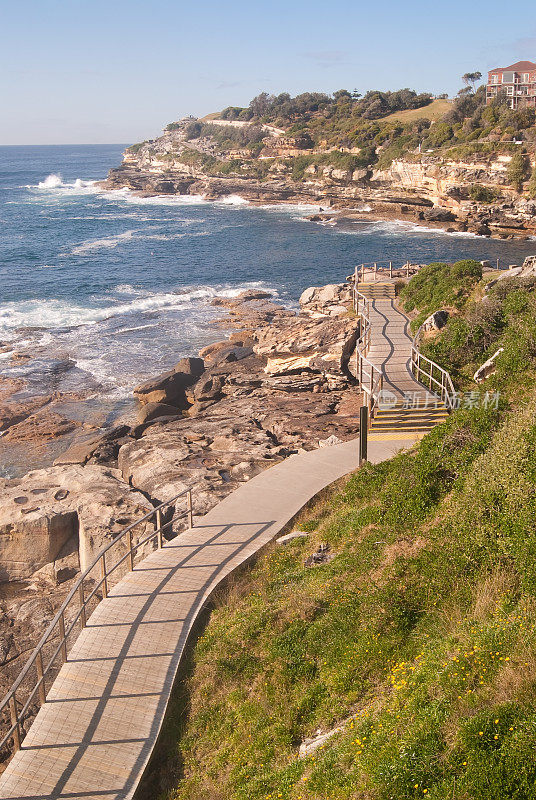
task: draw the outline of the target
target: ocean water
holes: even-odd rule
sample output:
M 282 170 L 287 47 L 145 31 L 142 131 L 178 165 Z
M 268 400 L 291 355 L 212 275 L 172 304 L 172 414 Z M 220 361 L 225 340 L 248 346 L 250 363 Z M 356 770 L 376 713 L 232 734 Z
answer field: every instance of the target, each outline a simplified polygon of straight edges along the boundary
M 208 303 L 217 294 L 234 295 L 246 288 L 261 287 L 272 291 L 282 302 L 295 303 L 304 287 L 343 280 L 357 262 L 390 260 L 397 264 L 469 257 L 515 262 L 536 251 L 536 242 L 503 242 L 430 230 L 394 222 L 349 222 L 342 226 L 318 225 L 304 219 L 316 208 L 304 206 L 253 207 L 237 196 L 212 204 L 199 197 L 138 198 L 126 190 L 103 192 L 95 183 L 120 161 L 124 145 L 101 146 L 0 147 L 0 374 L 25 379 L 28 393 L 82 391 L 103 398 L 126 398 L 139 380 L 155 374 L 222 335 L 214 324 L 222 312 Z M 27 357 L 13 361 L 14 352 Z

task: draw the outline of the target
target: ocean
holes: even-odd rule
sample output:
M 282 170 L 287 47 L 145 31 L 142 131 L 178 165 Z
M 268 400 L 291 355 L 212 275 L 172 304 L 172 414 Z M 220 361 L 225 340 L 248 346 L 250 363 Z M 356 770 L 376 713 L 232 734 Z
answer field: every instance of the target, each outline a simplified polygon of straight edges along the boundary
M 536 250 L 536 242 L 506 242 L 419 228 L 415 225 L 393 222 L 348 222 L 343 226 L 317 225 L 304 218 L 318 209 L 313 206 L 252 206 L 237 196 L 213 204 L 200 197 L 137 197 L 127 190 L 101 191 L 96 185 L 112 166 L 119 165 L 125 145 L 0 147 L 0 375 L 24 379 L 27 394 L 80 391 L 119 407 L 140 381 L 156 374 L 223 335 L 214 323 L 223 313 L 209 304 L 216 294 L 235 295 L 243 289 L 261 287 L 273 292 L 277 299 L 293 305 L 306 286 L 342 281 L 356 263 L 390 260 L 397 264 L 471 257 L 517 263 Z

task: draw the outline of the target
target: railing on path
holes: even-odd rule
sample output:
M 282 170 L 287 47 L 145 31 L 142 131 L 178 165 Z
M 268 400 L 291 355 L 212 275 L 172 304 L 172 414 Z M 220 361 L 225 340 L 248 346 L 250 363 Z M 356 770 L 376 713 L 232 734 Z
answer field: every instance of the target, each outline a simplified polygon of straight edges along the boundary
M 357 290 L 357 280 L 355 280 L 353 290 L 353 307 L 359 321 L 359 334 L 356 346 L 356 375 L 360 387 L 364 394 L 369 412 L 368 416 L 369 426 L 378 404 L 380 393 L 383 388 L 383 372 L 367 358 L 371 342 L 370 300 Z
M 370 347 L 371 338 L 370 305 L 369 299 L 358 290 L 359 276 L 362 271 L 363 265 L 355 267 L 353 278 L 353 308 L 359 320 L 360 331 L 356 347 L 356 374 L 360 387 L 366 398 L 366 404 L 369 410 L 369 424 L 371 424 L 374 414 L 377 409 L 384 382 L 382 370 L 371 362 L 367 357 Z M 417 381 L 424 385 L 428 385 L 429 391 L 438 394 L 447 409 L 451 410 L 455 408 L 456 398 L 456 392 L 450 374 L 435 362 L 423 355 L 420 351 L 420 341 L 424 326 L 424 322 L 418 330 L 412 342 L 411 349 L 411 371 Z M 392 262 L 387 262 L 392 273 Z
M 402 266 L 395 266 L 392 261 L 380 261 L 374 262 L 363 263 L 355 267 L 353 276 L 348 277 L 354 280 L 355 284 L 362 283 L 367 279 L 375 282 L 378 280 L 378 276 L 391 279 L 393 278 L 408 278 L 419 270 L 420 265 L 414 264 L 408 261 Z
M 109 544 L 102 548 L 90 565 L 80 576 L 70 591 L 9 691 L 0 704 L 0 716 L 8 707 L 10 718 L 10 728 L 0 741 L 0 751 L 13 738 L 14 751 L 19 751 L 24 734 L 23 724 L 36 698 L 42 706 L 46 700 L 46 683 L 48 675 L 54 672 L 59 658 L 61 664 L 67 661 L 69 637 L 85 628 L 89 614 L 101 600 L 107 597 L 110 589 L 112 576 L 118 580 L 134 568 L 136 557 L 143 546 L 156 540 L 157 547 L 162 548 L 165 529 L 171 530 L 172 524 L 178 520 L 187 517 L 189 528 L 193 527 L 192 489 L 187 489 L 161 504 L 121 531 Z M 134 541 L 133 531 L 139 524 L 154 521 L 155 529 L 141 539 Z M 29 695 L 19 708 L 16 692 L 21 689 L 26 678 L 32 681 Z M 176 512 L 175 503 L 182 498 L 186 501 L 186 510 L 180 514 Z M 122 544 L 120 557 L 111 565 L 110 560 L 112 551 Z M 74 614 L 70 604 L 76 604 Z
M 455 408 L 456 400 L 456 392 L 450 374 L 435 362 L 423 355 L 420 351 L 420 342 L 425 322 L 419 328 L 412 342 L 411 351 L 411 369 L 414 376 L 420 383 L 428 386 L 430 392 L 434 392 L 438 394 L 447 409 L 451 410 Z

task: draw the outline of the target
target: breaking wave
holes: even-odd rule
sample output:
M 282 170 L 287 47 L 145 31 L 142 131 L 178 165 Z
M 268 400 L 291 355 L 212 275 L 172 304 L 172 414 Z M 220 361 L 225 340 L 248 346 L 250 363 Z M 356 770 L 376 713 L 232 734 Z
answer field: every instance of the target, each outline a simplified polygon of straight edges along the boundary
M 10 340 L 17 337 L 17 331 L 24 329 L 56 330 L 96 324 L 113 318 L 156 311 L 176 311 L 202 305 L 206 311 L 207 301 L 217 296 L 234 297 L 246 289 L 255 288 L 267 289 L 275 294 L 274 289 L 258 282 L 249 282 L 235 288 L 227 285 L 211 286 L 195 286 L 168 292 L 151 292 L 123 284 L 107 291 L 107 297 L 103 297 L 100 304 L 90 307 L 56 299 L 42 300 L 31 300 L 6 303 L 0 306 L 0 337 Z M 117 302 L 110 302 L 110 295 L 118 295 Z M 126 301 L 125 294 L 131 298 Z

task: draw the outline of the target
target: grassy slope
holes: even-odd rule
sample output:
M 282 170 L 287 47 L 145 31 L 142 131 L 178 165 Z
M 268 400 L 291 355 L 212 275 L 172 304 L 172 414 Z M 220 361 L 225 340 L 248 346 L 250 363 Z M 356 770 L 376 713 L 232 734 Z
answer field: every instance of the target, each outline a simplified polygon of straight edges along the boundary
M 382 122 L 396 122 L 407 123 L 412 122 L 418 119 L 428 119 L 435 122 L 443 118 L 452 108 L 452 101 L 446 99 L 441 100 L 435 100 L 429 105 L 422 108 L 405 110 L 393 113 L 383 118 Z
M 511 399 L 497 410 L 462 408 L 427 436 L 418 447 L 378 466 L 366 465 L 343 486 L 327 494 L 298 520 L 311 536 L 282 548 L 274 547 L 224 593 L 193 653 L 190 677 L 179 686 L 166 729 L 167 759 L 161 769 L 163 796 L 184 800 L 274 799 L 311 800 L 434 798 L 468 800 L 526 800 L 536 797 L 536 615 L 536 540 L 534 536 L 536 457 L 536 439 L 534 383 L 536 302 L 532 284 L 501 283 L 485 304 L 467 301 L 467 275 L 458 278 L 459 312 L 434 344 L 444 360 L 460 358 L 457 325 L 466 324 L 465 359 L 482 361 L 501 342 L 506 353 L 489 385 Z M 298 759 L 297 748 L 305 737 L 343 722 L 343 730 L 308 758 Z M 423 308 L 432 292 L 438 302 L 438 272 L 434 269 L 417 284 L 405 293 L 410 306 L 418 292 Z M 476 335 L 487 324 L 477 320 L 477 311 L 489 303 L 500 308 L 501 319 L 489 334 L 486 349 Z M 303 561 L 322 542 L 328 542 L 336 556 L 329 564 L 306 569 Z M 456 296 L 456 277 L 443 269 L 444 301 Z M 514 390 L 512 371 L 522 380 L 523 392 Z

